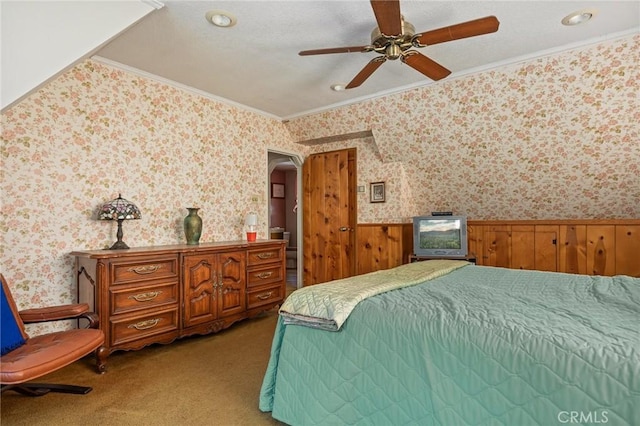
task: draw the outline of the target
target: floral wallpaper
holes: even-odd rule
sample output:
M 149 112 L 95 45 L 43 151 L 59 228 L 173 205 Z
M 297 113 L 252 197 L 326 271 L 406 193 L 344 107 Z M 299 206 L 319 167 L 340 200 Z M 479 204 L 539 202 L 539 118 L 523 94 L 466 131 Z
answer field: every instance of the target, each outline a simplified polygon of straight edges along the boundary
M 289 121 L 287 127 L 295 140 L 306 140 L 371 130 L 374 138 L 314 147 L 320 151 L 358 146 L 358 181 L 367 191 L 359 197 L 359 222 L 405 222 L 410 216 L 448 209 L 475 219 L 640 218 L 640 36 L 634 36 L 457 79 L 444 80 L 436 84 Z M 386 181 L 387 203 L 373 204 L 368 202 L 368 184 L 376 181 Z
M 292 120 L 286 124 L 87 59 L 2 114 L 0 252 L 0 270 L 9 279 L 20 307 L 74 302 L 75 296 L 72 250 L 107 248 L 116 240 L 116 223 L 96 220 L 99 206 L 121 194 L 140 208 L 143 218 L 124 222 L 124 241 L 131 246 L 184 243 L 182 223 L 189 207 L 200 207 L 204 225 L 201 241 L 237 240 L 243 238 L 242 219 L 249 210 L 256 210 L 266 235 L 268 217 L 267 148 L 300 155 L 355 146 L 358 150 L 358 184 L 366 190 L 358 194 L 359 223 L 405 222 L 410 216 L 436 210 L 451 210 L 477 219 L 640 218 L 640 36 L 634 36 L 432 85 Z M 309 147 L 295 142 L 370 130 L 371 136 Z M 386 203 L 369 203 L 369 182 L 386 181 Z
M 402 212 L 409 211 L 411 205 L 408 196 L 411 192 L 404 170 L 404 165 L 400 162 L 384 162 L 376 146 L 375 137 L 364 137 L 351 140 L 347 142 L 334 142 L 312 146 L 312 153 L 325 152 L 355 147 L 357 151 L 357 184 L 365 191 L 357 192 L 357 215 L 359 223 L 384 223 L 403 222 Z M 370 203 L 370 183 L 385 181 L 385 203 Z
M 20 307 L 67 303 L 75 300 L 74 259 L 68 254 L 75 250 L 109 248 L 116 240 L 116 222 L 97 220 L 100 205 L 121 195 L 141 208 L 141 220 L 128 220 L 123 223 L 124 242 L 132 247 L 184 243 L 183 221 L 189 207 L 199 207 L 204 226 L 200 241 L 243 240 L 244 216 L 251 210 L 259 211 L 262 234 L 258 238 L 267 238 L 267 148 L 304 155 L 306 147 L 293 143 L 289 133 L 279 121 L 218 102 L 92 61 L 87 59 L 17 105 L 2 113 L 2 174 L 1 257 L 0 270 L 10 282 Z

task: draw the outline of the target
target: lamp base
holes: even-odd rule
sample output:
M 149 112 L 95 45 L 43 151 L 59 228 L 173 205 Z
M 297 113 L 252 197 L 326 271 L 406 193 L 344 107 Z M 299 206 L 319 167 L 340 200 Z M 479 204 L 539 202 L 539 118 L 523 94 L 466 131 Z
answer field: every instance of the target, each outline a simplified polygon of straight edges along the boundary
M 123 235 L 122 226 L 123 219 L 118 219 L 117 224 L 118 224 L 116 237 L 117 235 L 117 241 L 110 248 L 111 250 L 122 249 L 129 249 L 129 246 L 125 243 L 122 240 Z
M 118 241 L 112 245 L 109 249 L 111 250 L 124 249 L 129 249 L 129 246 L 125 243 L 122 241 Z

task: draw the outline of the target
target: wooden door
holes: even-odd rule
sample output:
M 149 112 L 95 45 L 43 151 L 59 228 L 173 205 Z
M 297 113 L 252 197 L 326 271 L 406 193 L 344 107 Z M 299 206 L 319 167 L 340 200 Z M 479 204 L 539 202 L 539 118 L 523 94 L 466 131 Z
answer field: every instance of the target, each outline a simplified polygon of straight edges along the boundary
M 356 192 L 356 148 L 327 152 L 312 155 L 307 158 L 303 166 L 303 233 L 304 285 L 310 285 L 348 277 L 356 274 L 355 234 L 357 217 Z
M 246 263 L 245 254 L 242 250 L 238 252 L 222 253 L 218 255 L 217 261 L 219 265 L 219 281 L 217 289 L 218 293 L 218 317 L 223 317 L 244 312 L 246 307 L 245 288 L 245 277 Z

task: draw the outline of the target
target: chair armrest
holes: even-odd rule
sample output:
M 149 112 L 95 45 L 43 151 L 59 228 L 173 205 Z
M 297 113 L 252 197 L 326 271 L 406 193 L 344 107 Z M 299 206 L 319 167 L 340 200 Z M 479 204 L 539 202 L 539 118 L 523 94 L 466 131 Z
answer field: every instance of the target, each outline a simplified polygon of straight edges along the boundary
M 89 324 L 88 328 L 97 328 L 98 324 L 98 316 L 94 313 L 89 311 L 89 306 L 85 303 L 38 308 L 33 308 L 19 311 L 19 315 L 24 323 L 31 323 L 55 321 L 68 319 L 81 318 L 85 318 L 89 320 Z

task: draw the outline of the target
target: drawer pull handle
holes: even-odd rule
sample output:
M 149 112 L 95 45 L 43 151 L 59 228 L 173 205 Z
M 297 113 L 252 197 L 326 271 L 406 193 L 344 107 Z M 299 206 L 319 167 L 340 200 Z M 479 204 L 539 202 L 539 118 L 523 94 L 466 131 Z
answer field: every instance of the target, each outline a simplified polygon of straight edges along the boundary
M 144 330 L 149 329 L 154 327 L 159 323 L 160 319 L 150 319 L 152 320 L 148 320 L 137 322 L 139 323 L 129 325 L 128 328 L 134 328 L 138 330 Z
M 150 274 L 151 274 L 157 271 L 161 268 L 161 265 L 147 265 L 145 266 L 141 266 L 133 268 L 129 268 L 128 270 L 129 272 L 133 272 L 141 275 Z
M 274 257 L 276 253 L 272 252 L 263 252 L 258 254 L 257 253 L 257 257 L 261 259 L 269 259 Z
M 266 279 L 272 276 L 273 274 L 273 272 L 269 271 L 271 272 L 265 272 L 257 273 L 254 275 L 258 278 L 262 279 Z
M 265 293 L 255 296 L 259 299 L 262 300 L 266 300 L 270 298 L 273 292 L 267 292 L 269 293 Z
M 144 302 L 149 301 L 154 299 L 162 293 L 162 291 L 153 291 L 149 292 L 135 295 L 129 296 L 129 299 L 133 299 L 139 302 Z

